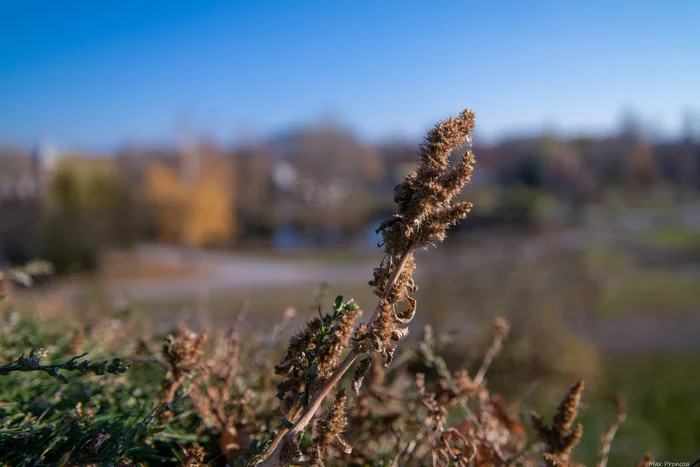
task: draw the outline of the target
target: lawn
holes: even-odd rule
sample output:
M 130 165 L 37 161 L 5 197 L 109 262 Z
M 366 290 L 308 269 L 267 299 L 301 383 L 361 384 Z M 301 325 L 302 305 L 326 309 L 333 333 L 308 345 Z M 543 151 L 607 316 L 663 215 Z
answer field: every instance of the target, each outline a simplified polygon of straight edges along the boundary
M 654 229 L 644 233 L 638 237 L 638 242 L 644 245 L 655 247 L 666 248 L 680 250 L 685 250 L 700 251 L 700 231 L 694 230 L 678 226 L 680 227 L 667 227 Z
M 659 313 L 671 311 L 687 311 L 692 312 L 700 309 L 700 277 L 668 272 L 639 272 L 633 276 L 625 279 L 615 279 L 605 282 L 598 301 L 597 314 L 601 316 L 610 316 L 624 314 L 651 313 Z

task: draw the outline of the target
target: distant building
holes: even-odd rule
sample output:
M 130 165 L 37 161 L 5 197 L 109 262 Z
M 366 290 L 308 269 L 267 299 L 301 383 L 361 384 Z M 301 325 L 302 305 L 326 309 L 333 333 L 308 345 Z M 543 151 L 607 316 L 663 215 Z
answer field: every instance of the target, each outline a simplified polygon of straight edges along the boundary
M 15 147 L 0 147 L 0 262 L 20 263 L 25 262 L 33 258 L 37 252 L 41 219 L 43 191 L 45 182 L 44 177 L 44 147 L 37 146 L 32 153 Z

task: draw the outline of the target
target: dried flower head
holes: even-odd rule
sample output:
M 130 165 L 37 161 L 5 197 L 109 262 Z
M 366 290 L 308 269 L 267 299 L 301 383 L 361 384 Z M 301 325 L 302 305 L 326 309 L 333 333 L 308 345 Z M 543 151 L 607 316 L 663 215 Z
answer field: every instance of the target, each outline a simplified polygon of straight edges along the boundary
M 329 376 L 337 367 L 340 362 L 341 354 L 347 349 L 349 341 L 354 331 L 354 323 L 362 314 L 362 310 L 357 307 L 350 307 L 337 319 L 333 323 L 328 338 L 323 341 L 318 353 L 318 358 L 319 374 L 325 377 Z
M 317 433 L 313 440 L 313 448 L 311 454 L 311 460 L 313 465 L 322 466 L 329 446 L 335 445 L 341 449 L 344 453 L 349 454 L 352 452 L 352 447 L 343 439 L 342 434 L 347 424 L 347 418 L 345 412 L 345 407 L 347 399 L 345 390 L 340 390 L 336 395 L 333 405 L 322 418 L 317 421 L 316 426 Z
M 396 186 L 394 199 L 397 204 L 397 211 L 391 218 L 381 223 L 376 233 L 382 233 L 385 256 L 377 268 L 370 283 L 380 300 L 369 327 L 357 333 L 354 339 L 356 351 L 361 353 L 373 348 L 375 353 L 381 354 L 387 366 L 391 363 L 396 344 L 407 332 L 399 327 L 409 323 L 416 314 L 416 301 L 410 296 L 418 290 L 413 278 L 415 267 L 413 254 L 415 250 L 443 240 L 447 229 L 459 220 L 465 217 L 471 208 L 471 203 L 455 200 L 463 187 L 469 182 L 475 161 L 473 153 L 468 148 L 456 164 L 450 165 L 450 154 L 465 142 L 470 143 L 470 134 L 474 126 L 474 113 L 467 109 L 456 118 L 450 118 L 437 124 L 427 135 L 419 150 L 419 166 L 402 183 Z M 403 311 L 397 311 L 397 304 L 406 300 L 409 307 Z
M 494 334 L 499 337 L 503 340 L 507 339 L 510 333 L 510 324 L 508 320 L 502 317 L 499 317 L 494 320 L 493 324 Z
M 185 324 L 181 324 L 178 328 L 176 333 L 167 337 L 163 345 L 163 352 L 168 362 L 175 377 L 177 377 L 191 370 L 200 360 L 203 354 L 203 347 L 208 337 L 206 333 L 200 334 L 196 333 L 188 328 Z
M 533 426 L 540 440 L 545 443 L 546 447 L 545 459 L 548 466 L 569 466 L 571 453 L 582 437 L 582 427 L 580 423 L 573 425 L 578 413 L 582 392 L 584 388 L 584 381 L 580 381 L 571 388 L 558 407 L 553 419 L 553 425 L 545 426 L 539 414 L 532 412 L 531 419 Z
M 198 444 L 196 444 L 191 447 L 185 450 L 185 454 L 181 463 L 181 467 L 199 467 L 204 465 L 204 460 L 205 452 L 202 446 Z
M 381 224 L 378 231 L 382 233 L 387 254 L 394 255 L 416 248 L 420 248 L 444 239 L 446 229 L 452 224 L 465 217 L 471 208 L 471 203 L 453 201 L 455 197 L 470 180 L 475 160 L 471 150 L 467 150 L 460 160 L 453 167 L 449 167 L 449 158 L 451 153 L 464 143 L 470 143 L 470 135 L 474 125 L 474 113 L 467 108 L 456 118 L 450 118 L 437 124 L 427 135 L 419 151 L 419 167 L 395 188 L 395 201 L 398 206 L 397 213 L 390 219 Z
M 651 452 L 647 451 L 641 459 L 637 462 L 636 467 L 649 467 L 652 463 L 654 459 L 653 455 Z
M 169 372 L 162 382 L 161 395 L 162 402 L 169 405 L 174 399 L 176 393 L 189 373 L 197 364 L 201 363 L 204 345 L 207 340 L 207 333 L 199 334 L 194 332 L 182 323 L 178 328 L 176 333 L 167 337 L 163 345 L 163 353 L 169 364 Z M 160 417 L 161 421 L 166 421 L 171 412 L 165 412 Z
M 290 410 L 296 407 L 301 398 L 305 405 L 311 392 L 324 383 L 326 379 L 336 370 L 355 328 L 354 324 L 357 318 L 362 315 L 362 311 L 352 299 L 344 303 L 341 297 L 337 297 L 333 306 L 333 312 L 323 315 L 308 322 L 305 328 L 291 339 L 285 358 L 275 369 L 276 374 L 286 376 L 285 380 L 278 385 L 278 396 L 283 402 L 285 409 Z
M 306 325 L 305 328 L 293 336 L 290 341 L 285 358 L 274 369 L 276 374 L 286 377 L 283 381 L 278 384 L 277 396 L 283 403 L 284 407 L 288 410 L 292 409 L 297 403 L 300 394 L 304 392 L 306 377 L 306 373 L 309 367 L 308 353 L 315 349 L 315 335 L 321 329 L 322 323 L 320 319 L 317 318 L 309 321 Z

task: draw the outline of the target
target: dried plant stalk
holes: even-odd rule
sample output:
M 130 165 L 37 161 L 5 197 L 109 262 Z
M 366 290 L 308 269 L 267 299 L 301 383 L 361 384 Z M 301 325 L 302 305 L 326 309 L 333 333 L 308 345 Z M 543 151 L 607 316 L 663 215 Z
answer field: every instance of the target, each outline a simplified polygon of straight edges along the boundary
M 616 415 L 608 431 L 601 436 L 601 457 L 596 467 L 606 467 L 608 462 L 610 452 L 613 440 L 619 428 L 626 419 L 626 402 L 621 396 L 615 397 Z
M 297 440 L 310 422 L 326 397 L 361 354 L 374 354 L 382 357 L 386 366 L 391 363 L 397 342 L 407 333 L 401 326 L 411 321 L 416 312 L 416 301 L 408 295 L 417 290 L 412 277 L 415 266 L 413 253 L 418 249 L 443 240 L 449 227 L 466 216 L 471 208 L 471 203 L 454 200 L 470 179 L 474 164 L 474 155 L 469 148 L 454 166 L 450 166 L 449 159 L 452 152 L 465 142 L 469 143 L 474 124 L 474 113 L 467 108 L 458 116 L 439 123 L 429 132 L 419 150 L 419 167 L 395 188 L 396 213 L 376 230 L 382 233 L 385 256 L 370 282 L 380 299 L 370 320 L 355 332 L 352 349 L 341 363 L 333 362 L 335 369 L 330 375 L 320 380 L 306 406 L 284 437 L 278 436 L 268 450 L 268 455 L 259 465 L 265 467 L 289 465 L 295 461 L 299 451 Z M 395 306 L 404 301 L 408 302 L 408 310 L 398 313 Z M 314 334 L 313 329 L 303 333 Z
M 580 423 L 574 424 L 577 417 L 582 393 L 585 385 L 584 381 L 580 381 L 571 388 L 558 407 L 553 419 L 552 425 L 545 426 L 540 415 L 533 412 L 530 419 L 538 437 L 546 445 L 546 451 L 544 456 L 547 467 L 569 467 L 572 450 L 579 442 L 584 432 Z

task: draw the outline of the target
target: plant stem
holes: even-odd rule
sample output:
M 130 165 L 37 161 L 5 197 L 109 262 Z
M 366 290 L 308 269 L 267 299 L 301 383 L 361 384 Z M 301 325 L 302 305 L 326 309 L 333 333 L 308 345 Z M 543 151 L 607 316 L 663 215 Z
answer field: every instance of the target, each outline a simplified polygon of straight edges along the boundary
M 393 271 L 382 294 L 373 314 L 368 322 L 370 324 L 376 319 L 381 309 L 381 301 L 387 298 L 393 289 L 408 260 L 411 256 L 414 250 L 411 245 L 402 256 L 398 264 Z
M 326 382 L 317 390 L 300 416 L 287 433 L 282 436 L 278 435 L 268 450 L 268 455 L 257 467 L 282 467 L 286 465 L 282 457 L 282 451 L 285 443 L 294 442 L 298 436 L 306 427 L 310 423 L 323 401 L 342 377 L 350 368 L 360 354 L 353 349 Z M 374 312 L 368 323 L 370 327 L 377 318 L 381 307 L 381 302 L 390 294 L 413 251 L 413 247 L 409 247 L 403 255 L 391 275 Z
M 288 432 L 278 441 L 276 446 L 268 448 L 270 453 L 267 458 L 260 463 L 257 467 L 281 467 L 287 465 L 283 462 L 282 455 L 282 447 L 285 442 L 293 442 L 311 421 L 324 399 L 331 391 L 335 385 L 352 365 L 359 354 L 352 350 L 327 381 L 314 394 L 308 405 L 299 418 Z

